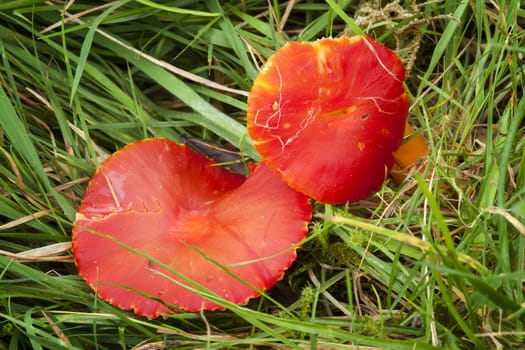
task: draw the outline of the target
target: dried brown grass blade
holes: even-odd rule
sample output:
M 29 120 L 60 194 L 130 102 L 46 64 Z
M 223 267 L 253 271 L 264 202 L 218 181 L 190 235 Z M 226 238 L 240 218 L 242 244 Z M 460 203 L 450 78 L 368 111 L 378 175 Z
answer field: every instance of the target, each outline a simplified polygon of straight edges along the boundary
M 0 250 L 0 255 L 2 255 L 13 259 L 18 262 L 72 262 L 73 260 L 70 255 L 61 255 L 70 251 L 71 247 L 71 242 L 60 242 L 62 243 L 57 243 L 17 253 L 13 253 L 8 251 Z

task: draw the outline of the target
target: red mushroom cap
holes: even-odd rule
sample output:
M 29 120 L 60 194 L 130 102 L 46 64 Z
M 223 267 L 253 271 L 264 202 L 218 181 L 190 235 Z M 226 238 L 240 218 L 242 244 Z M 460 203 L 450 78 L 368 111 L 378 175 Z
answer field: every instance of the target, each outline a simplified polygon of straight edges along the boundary
M 277 176 L 263 165 L 258 165 L 247 179 L 218 166 L 212 166 L 214 162 L 186 147 L 164 139 L 149 139 L 126 146 L 103 163 L 97 170 L 84 194 L 73 228 L 73 254 L 80 274 L 101 298 L 116 306 L 150 318 L 174 311 L 173 306 L 187 311 L 212 310 L 220 306 L 190 291 L 182 285 L 188 285 L 179 274 L 234 303 L 243 303 L 273 285 L 295 259 L 297 245 L 306 235 L 312 209 L 307 197 L 291 189 Z M 157 266 L 151 258 L 170 268 Z
M 341 203 L 363 199 L 380 188 L 393 165 L 392 153 L 398 148 L 402 141 L 409 104 L 408 96 L 403 85 L 405 70 L 400 60 L 391 50 L 364 36 L 319 40 L 313 43 L 299 42 L 290 42 L 271 56 L 255 81 L 249 96 L 247 121 L 249 134 L 267 166 L 278 173 L 291 187 L 321 202 L 330 203 Z

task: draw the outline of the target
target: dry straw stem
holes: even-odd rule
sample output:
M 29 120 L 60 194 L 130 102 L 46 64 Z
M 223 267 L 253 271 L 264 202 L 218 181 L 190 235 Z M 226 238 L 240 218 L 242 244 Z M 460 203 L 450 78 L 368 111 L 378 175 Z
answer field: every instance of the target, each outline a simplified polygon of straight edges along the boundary
M 69 345 L 72 345 L 70 340 L 69 339 L 58 325 L 43 311 L 42 312 L 43 316 L 51 327 L 53 331 L 57 336 L 57 337 L 65 343 Z
M 525 236 L 525 225 L 518 220 L 518 219 L 513 216 L 506 210 L 498 208 L 488 208 L 483 211 L 492 214 L 500 215 L 504 217 L 507 221 L 513 225 L 520 234 Z
M 317 212 L 315 216 L 324 220 L 337 224 L 343 224 L 359 228 L 369 232 L 379 234 L 384 236 L 420 249 L 426 253 L 438 253 L 437 249 L 442 253 L 447 253 L 447 248 L 443 246 L 435 244 L 433 246 L 431 243 L 405 233 L 402 233 L 352 218 L 335 215 L 331 216 L 326 216 Z M 457 255 L 458 261 L 466 264 L 476 271 L 481 272 L 488 272 L 487 268 L 470 256 L 460 253 L 456 253 Z
M 62 242 L 60 243 L 56 243 L 17 253 L 14 253 L 3 250 L 0 250 L 0 255 L 2 255 L 13 259 L 18 262 L 72 262 L 73 260 L 70 255 L 60 255 L 65 254 L 70 251 L 71 247 L 71 242 Z
M 30 214 L 25 216 L 9 222 L 0 226 L 0 231 L 11 229 L 13 228 L 24 224 L 35 219 L 41 218 L 46 216 L 50 214 L 52 210 L 43 210 L 38 212 Z M 19 186 L 19 188 L 23 189 L 23 186 Z

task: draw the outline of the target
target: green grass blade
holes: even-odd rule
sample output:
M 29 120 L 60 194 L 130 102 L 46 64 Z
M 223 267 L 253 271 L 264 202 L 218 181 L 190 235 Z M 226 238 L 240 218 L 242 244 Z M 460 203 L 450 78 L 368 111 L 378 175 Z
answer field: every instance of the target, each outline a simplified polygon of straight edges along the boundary
M 116 10 L 125 5 L 132 0 L 124 0 L 118 2 L 112 6 L 107 9 L 91 23 L 91 26 L 86 35 L 81 50 L 77 66 L 72 84 L 70 98 L 70 105 L 76 95 L 76 94 L 80 81 L 82 77 L 88 56 L 91 50 L 92 45 L 95 33 L 99 26 L 104 20 L 105 18 Z
M 165 11 L 181 14 L 193 16 L 214 17 L 219 16 L 219 13 L 214 13 L 194 10 L 177 7 L 162 5 L 149 0 L 137 0 L 137 2 L 152 8 Z

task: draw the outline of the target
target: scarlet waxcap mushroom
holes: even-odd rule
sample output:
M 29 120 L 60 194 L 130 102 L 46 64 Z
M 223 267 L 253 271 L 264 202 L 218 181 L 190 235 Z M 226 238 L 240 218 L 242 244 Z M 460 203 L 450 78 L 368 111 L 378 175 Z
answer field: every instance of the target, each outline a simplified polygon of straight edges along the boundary
M 79 273 L 101 298 L 123 309 L 133 309 L 137 314 L 151 318 L 173 312 L 175 307 L 186 311 L 215 310 L 221 306 L 188 290 L 186 278 L 230 301 L 239 304 L 259 295 L 260 291 L 271 288 L 295 259 L 297 245 L 306 235 L 312 209 L 307 197 L 289 188 L 281 179 L 262 164 L 256 166 L 248 178 L 230 172 L 219 166 L 212 166 L 214 162 L 186 147 L 165 139 L 149 139 L 128 145 L 105 161 L 97 170 L 83 196 L 73 228 L 73 254 Z
M 312 43 L 302 42 L 290 42 L 271 56 L 257 77 L 248 98 L 247 127 L 256 148 L 269 168 L 275 171 L 293 188 L 321 202 L 328 203 L 341 203 L 363 199 L 380 188 L 393 165 L 393 153 L 402 142 L 409 104 L 409 99 L 403 84 L 405 70 L 400 60 L 390 49 L 365 36 L 326 38 Z

